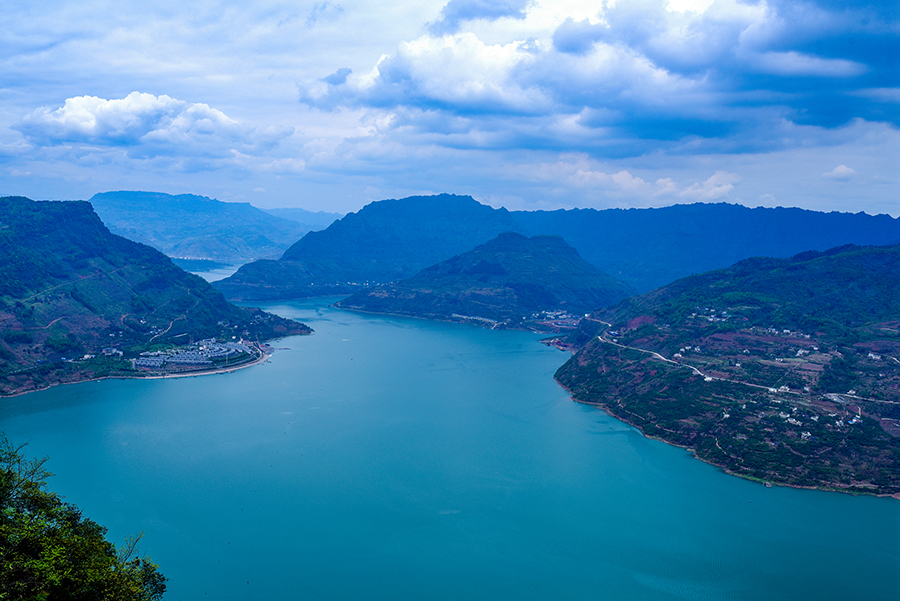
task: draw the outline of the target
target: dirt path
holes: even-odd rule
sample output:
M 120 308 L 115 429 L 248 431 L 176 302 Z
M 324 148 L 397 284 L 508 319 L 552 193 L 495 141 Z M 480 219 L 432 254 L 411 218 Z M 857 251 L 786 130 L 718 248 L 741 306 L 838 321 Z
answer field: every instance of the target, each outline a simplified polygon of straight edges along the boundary
M 773 391 L 772 387 L 756 384 L 738 380 L 734 380 L 720 377 L 716 378 L 707 375 L 697 368 L 689 364 L 668 359 L 657 352 L 645 349 L 625 345 L 606 339 L 601 336 L 597 336 L 598 340 L 608 344 L 622 348 L 633 350 L 649 354 L 659 360 L 681 367 L 687 368 L 693 371 L 695 375 L 702 377 L 708 381 L 720 381 L 738 384 L 765 390 L 769 392 Z M 840 396 L 859 401 L 865 401 L 892 404 L 896 405 L 900 403 L 893 401 L 863 397 L 846 394 L 841 394 Z M 789 390 L 787 391 L 779 391 L 783 394 L 802 395 L 797 391 Z

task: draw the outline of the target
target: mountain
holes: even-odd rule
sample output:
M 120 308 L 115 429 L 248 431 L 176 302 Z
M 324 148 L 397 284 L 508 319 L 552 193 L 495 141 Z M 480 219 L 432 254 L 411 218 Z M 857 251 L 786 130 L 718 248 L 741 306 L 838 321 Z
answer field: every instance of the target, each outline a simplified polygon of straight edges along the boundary
M 756 256 L 789 257 L 807 250 L 824 250 L 845 244 L 872 245 L 894 244 L 900 237 L 900 220 L 886 215 L 871 216 L 864 213 L 826 213 L 795 208 L 752 208 L 726 203 L 710 204 L 698 203 L 650 209 L 582 209 L 547 211 L 515 211 L 511 216 L 529 233 L 561 236 L 578 250 L 585 259 L 644 292 L 667 284 L 679 278 L 729 266 L 742 259 Z
M 309 233 L 288 249 L 278 261 L 259 261 L 243 266 L 232 276 L 214 284 L 227 298 L 242 300 L 269 300 L 349 293 L 371 283 L 385 283 L 412 276 L 423 268 L 484 243 L 503 232 L 521 230 L 505 209 L 495 210 L 467 196 L 440 195 L 380 201 L 368 204 L 358 212 L 349 214 L 322 231 Z
M 759 258 L 744 260 L 731 267 L 681 279 L 664 287 L 592 313 L 572 340 L 580 349 L 555 375 L 578 401 L 596 404 L 650 436 L 692 449 L 698 457 L 740 476 L 792 485 L 881 494 L 900 494 L 900 287 L 900 245 L 877 247 L 844 246 L 824 252 L 806 252 L 787 259 Z
M 330 224 L 339 219 L 344 215 L 336 213 L 329 213 L 321 211 L 315 212 L 305 210 L 301 208 L 275 208 L 273 209 L 262 209 L 266 212 L 280 218 L 298 222 L 309 231 L 317 231 L 327 228 Z
M 203 279 L 181 270 L 156 249 L 110 233 L 87 202 L 37 202 L 17 197 L 0 198 L 0 394 L 18 393 L 65 381 L 76 381 L 113 373 L 128 376 L 128 369 L 119 358 L 99 357 L 103 348 L 117 348 L 128 358 L 144 351 L 205 338 L 263 340 L 311 331 L 304 325 L 257 310 L 233 306 Z M 87 355 L 99 355 L 76 364 L 70 360 Z
M 677 205 L 658 209 L 581 209 L 550 211 L 508 211 L 482 205 L 470 197 L 443 195 L 372 202 L 357 213 L 351 213 L 322 231 L 310 233 L 286 251 L 279 261 L 267 260 L 245 265 L 232 277 L 215 284 L 228 298 L 245 300 L 293 298 L 354 292 L 368 283 L 383 284 L 411 276 L 427 266 L 467 251 L 507 230 L 527 235 L 556 235 L 572 245 L 584 259 L 643 293 L 682 277 L 724 267 L 751 256 L 787 257 L 806 250 L 823 250 L 844 244 L 881 245 L 900 240 L 900 220 L 886 215 L 828 213 L 786 208 L 751 208 L 726 204 Z
M 241 263 L 267 257 L 277 257 L 295 241 L 313 228 L 293 221 L 275 216 L 246 203 L 227 203 L 205 197 L 186 194 L 176 196 L 153 192 L 118 191 L 96 194 L 89 201 L 103 221 L 112 232 L 135 241 L 150 245 L 171 257 L 186 259 L 203 259 L 226 263 Z
M 504 233 L 483 245 L 427 268 L 412 277 L 393 284 L 363 289 L 337 304 L 342 308 L 452 320 L 475 320 L 480 322 L 513 326 L 536 320 L 543 314 L 561 311 L 578 314 L 613 303 L 635 293 L 630 286 L 609 276 L 583 260 L 562 238 L 551 236 L 526 237 L 515 233 Z

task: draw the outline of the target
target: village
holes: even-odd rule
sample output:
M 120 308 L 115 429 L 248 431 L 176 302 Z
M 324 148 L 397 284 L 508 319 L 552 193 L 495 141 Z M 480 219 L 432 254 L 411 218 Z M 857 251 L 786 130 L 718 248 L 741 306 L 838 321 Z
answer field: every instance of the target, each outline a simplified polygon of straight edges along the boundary
M 262 351 L 254 345 L 243 340 L 232 342 L 219 342 L 213 337 L 179 348 L 142 352 L 139 357 L 132 359 L 133 369 L 150 373 L 172 373 L 234 367 L 241 365 L 260 358 Z

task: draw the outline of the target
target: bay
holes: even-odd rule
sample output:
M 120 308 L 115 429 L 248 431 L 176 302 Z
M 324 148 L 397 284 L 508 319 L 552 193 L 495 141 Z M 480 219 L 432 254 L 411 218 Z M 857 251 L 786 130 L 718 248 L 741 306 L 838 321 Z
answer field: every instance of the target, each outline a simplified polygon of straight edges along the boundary
M 167 600 L 322 599 L 756 599 L 900 599 L 900 504 L 896 500 L 775 487 L 770 489 L 725 474 L 692 458 L 688 452 L 654 441 L 596 409 L 574 403 L 551 377 L 569 355 L 540 344 L 536 335 L 401 318 L 361 315 L 332 309 L 325 298 L 263 307 L 310 324 L 317 333 L 274 342 L 278 349 L 268 363 L 224 375 L 147 381 L 102 381 L 62 387 L 0 401 L 0 428 L 13 442 L 28 442 L 27 455 L 49 455 L 50 486 L 108 528 L 111 541 L 144 531 L 141 547 L 170 579 Z

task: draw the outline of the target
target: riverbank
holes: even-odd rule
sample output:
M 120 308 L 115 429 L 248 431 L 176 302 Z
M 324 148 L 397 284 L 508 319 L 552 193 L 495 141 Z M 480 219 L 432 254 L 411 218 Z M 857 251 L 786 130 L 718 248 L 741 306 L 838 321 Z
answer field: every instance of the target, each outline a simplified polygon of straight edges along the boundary
M 12 398 L 43 391 L 60 386 L 119 379 L 124 380 L 143 380 L 181 378 L 230 373 L 236 370 L 248 368 L 264 362 L 273 354 L 275 349 L 266 343 L 253 343 L 258 353 L 253 359 L 234 365 L 205 368 L 174 373 L 156 373 L 152 374 L 130 373 L 123 372 L 99 377 L 86 377 L 54 382 L 42 387 L 19 391 L 9 394 L 0 395 L 0 399 Z
M 772 486 L 779 486 L 796 489 L 817 490 L 828 492 L 838 492 L 853 495 L 862 495 L 878 497 L 886 497 L 900 500 L 900 492 L 879 494 L 861 489 L 850 489 L 837 486 L 807 486 L 781 482 L 774 479 L 768 480 L 734 471 L 723 464 L 699 456 L 694 448 L 671 441 L 659 436 L 655 436 L 647 433 L 637 424 L 622 416 L 617 414 L 603 403 L 583 400 L 576 397 L 569 388 L 557 380 L 558 384 L 569 393 L 570 397 L 574 402 L 600 409 L 610 416 L 636 429 L 645 438 L 662 442 L 670 446 L 680 448 L 690 452 L 695 459 L 718 468 L 726 474 L 762 484 L 767 487 Z

